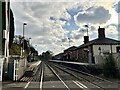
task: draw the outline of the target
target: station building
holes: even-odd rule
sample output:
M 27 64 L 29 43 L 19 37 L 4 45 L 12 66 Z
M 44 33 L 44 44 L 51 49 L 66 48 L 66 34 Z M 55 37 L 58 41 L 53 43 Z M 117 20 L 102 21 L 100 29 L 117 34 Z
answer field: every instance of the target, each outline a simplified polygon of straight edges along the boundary
M 78 60 L 82 60 L 89 63 L 98 63 L 98 57 L 99 55 L 103 55 L 111 53 L 118 53 L 120 49 L 119 46 L 120 48 L 120 41 L 108 38 L 105 36 L 105 28 L 100 28 L 99 26 L 98 33 L 98 38 L 91 41 L 89 41 L 89 37 L 88 36 L 84 36 L 84 44 L 81 45 L 77 48 L 78 52 Z
M 120 41 L 108 38 L 105 36 L 105 28 L 103 28 L 99 27 L 98 30 L 98 38 L 97 38 L 93 40 L 89 41 L 89 36 L 84 36 L 84 44 L 81 45 L 77 47 L 74 46 L 69 48 L 65 50 L 64 51 L 64 55 L 69 55 L 69 59 L 71 59 L 73 61 L 85 63 L 92 63 L 96 64 L 100 63 L 98 60 L 98 56 L 101 55 L 103 55 L 111 53 L 116 53 L 120 52 Z

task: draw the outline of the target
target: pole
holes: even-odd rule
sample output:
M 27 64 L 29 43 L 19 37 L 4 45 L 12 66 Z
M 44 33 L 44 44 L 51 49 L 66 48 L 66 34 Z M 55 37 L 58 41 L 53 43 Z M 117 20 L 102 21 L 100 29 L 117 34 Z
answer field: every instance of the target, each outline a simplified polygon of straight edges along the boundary
M 8 20 L 9 18 L 8 23 L 8 34 L 7 32 L 8 37 L 7 40 L 8 38 L 7 45 L 7 57 L 9 57 L 9 41 L 10 37 L 9 39 L 10 31 L 10 0 L 8 0 Z
M 68 38 L 69 42 L 69 48 L 70 46 L 70 38 Z
M 88 35 L 88 25 L 85 25 L 85 26 L 87 29 L 87 37 Z
M 87 28 L 87 37 L 88 35 L 88 26 Z
M 6 75 L 8 75 L 8 63 L 9 59 L 8 61 L 9 57 L 9 31 L 10 27 L 9 29 L 10 25 L 10 2 L 7 1 L 9 0 L 6 0 L 5 5 L 6 21 L 6 26 L 5 37 L 5 41 L 4 54 L 5 62 L 4 60 L 5 66 L 4 64 L 5 68 L 4 66 L 5 70 L 4 73 Z
M 24 58 L 24 23 L 23 25 L 23 49 L 22 54 Z
M 29 47 L 31 44 L 31 40 L 30 42 L 31 38 L 29 38 Z
M 25 30 L 25 25 L 28 25 L 25 23 L 23 23 L 23 49 L 22 54 L 24 58 L 24 37 L 25 31 L 24 28 Z
M 7 57 L 7 47 L 8 35 L 8 1 L 6 0 L 5 7 L 6 5 L 5 9 L 6 7 L 6 12 L 5 10 L 6 16 L 6 26 L 5 39 L 5 49 L 4 54 L 6 59 Z

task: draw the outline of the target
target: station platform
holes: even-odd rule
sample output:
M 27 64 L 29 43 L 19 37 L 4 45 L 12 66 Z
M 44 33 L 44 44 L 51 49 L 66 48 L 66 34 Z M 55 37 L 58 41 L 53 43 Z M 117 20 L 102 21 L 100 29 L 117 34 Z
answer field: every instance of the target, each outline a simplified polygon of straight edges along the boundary
M 27 66 L 27 70 L 31 70 L 38 66 L 39 64 L 40 66 L 41 61 L 35 61 L 33 62 L 29 62 Z
M 41 64 L 41 61 L 35 61 L 33 62 L 29 62 L 28 64 L 24 75 L 27 76 L 31 76 L 35 75 L 38 69 L 40 64 Z
M 87 63 L 75 62 L 67 61 L 55 60 L 51 60 L 48 62 L 50 62 L 63 65 L 73 69 L 87 73 L 96 75 L 97 74 L 101 73 L 101 69 L 95 66 L 97 65 L 91 63 Z

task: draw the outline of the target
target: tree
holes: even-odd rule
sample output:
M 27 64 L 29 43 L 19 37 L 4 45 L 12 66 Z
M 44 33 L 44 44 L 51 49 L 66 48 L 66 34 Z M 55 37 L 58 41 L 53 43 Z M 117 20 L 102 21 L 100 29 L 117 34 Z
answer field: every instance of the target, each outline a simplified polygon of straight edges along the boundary
M 23 44 L 24 45 L 24 49 L 25 51 L 24 56 L 27 56 L 29 54 L 30 50 L 30 48 L 28 44 L 29 44 L 29 40 L 25 38 L 23 41 L 23 37 L 20 35 L 17 36 L 15 36 L 12 44 L 10 50 L 10 54 L 12 55 L 20 55 L 21 51 L 21 48 L 23 48 Z M 19 46 L 19 50 L 18 48 Z M 24 44 L 23 43 L 24 41 Z M 18 53 L 19 51 L 19 54 Z
M 20 55 L 21 53 L 21 49 L 20 45 L 13 43 L 11 46 L 10 51 L 10 55 Z
M 47 51 L 42 53 L 42 55 L 39 55 L 40 59 L 43 60 L 48 60 L 52 59 L 53 54 L 52 51 L 48 51 L 50 50 Z

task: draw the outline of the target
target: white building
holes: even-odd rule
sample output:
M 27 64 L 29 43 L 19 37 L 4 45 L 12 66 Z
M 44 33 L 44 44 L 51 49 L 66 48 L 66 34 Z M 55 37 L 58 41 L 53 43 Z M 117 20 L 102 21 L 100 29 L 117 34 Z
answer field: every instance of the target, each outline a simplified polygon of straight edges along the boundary
M 99 56 L 104 54 L 111 53 L 115 53 L 120 52 L 120 41 L 114 40 L 115 39 L 106 38 L 105 35 L 105 28 L 100 28 L 99 26 L 98 33 L 98 38 L 91 41 L 89 41 L 89 37 L 88 36 L 86 37 L 85 35 L 84 39 L 85 43 L 78 47 L 77 52 L 78 50 L 78 57 L 79 55 L 78 60 L 79 61 L 84 60 L 82 61 L 92 63 L 99 64 L 101 63 L 104 62 L 99 60 Z M 82 60 L 79 60 L 80 59 Z

